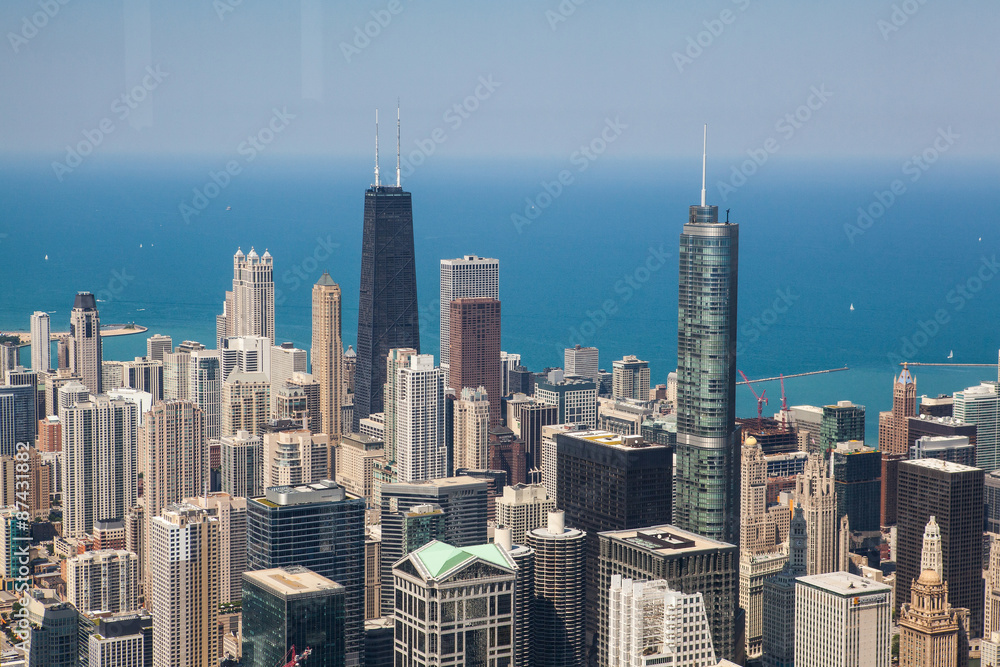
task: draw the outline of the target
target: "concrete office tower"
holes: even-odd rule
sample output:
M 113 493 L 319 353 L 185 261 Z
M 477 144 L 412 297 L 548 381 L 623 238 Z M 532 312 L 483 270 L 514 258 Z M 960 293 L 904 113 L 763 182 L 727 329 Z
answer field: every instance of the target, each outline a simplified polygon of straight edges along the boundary
M 100 331 L 100 319 L 94 295 L 89 292 L 80 292 L 76 296 L 70 318 L 69 368 L 72 374 L 80 376 L 84 385 L 95 395 L 99 394 L 104 390 L 101 383 L 102 359 L 102 345 Z
M 147 597 L 150 590 L 151 563 L 149 550 L 152 532 L 152 522 L 170 503 L 178 503 L 184 498 L 206 493 L 209 485 L 209 465 L 204 412 L 192 401 L 169 400 L 156 404 L 146 416 L 140 431 L 140 447 L 144 454 L 144 539 L 146 552 L 143 556 Z
M 19 360 L 19 346 L 11 342 L 0 343 L 0 385 L 6 384 L 4 378 L 6 371 L 11 370 L 20 365 Z
M 893 406 L 891 411 L 879 413 L 879 450 L 887 454 L 907 454 L 909 449 L 908 434 L 908 428 L 909 418 L 917 414 L 916 401 L 916 381 L 905 363 L 903 368 L 898 377 L 893 379 Z
M 984 629 L 983 638 L 992 637 L 994 633 L 1000 633 L 1000 540 L 994 539 L 990 547 L 988 570 L 985 577 Z
M 511 390 L 509 372 L 520 365 L 521 361 L 521 355 L 519 354 L 501 351 L 500 355 L 501 363 L 501 395 L 505 397 L 513 393 Z
M 395 413 L 394 442 L 397 478 L 401 482 L 414 482 L 448 477 L 447 460 L 444 432 L 444 378 L 442 370 L 434 366 L 432 355 L 417 355 L 409 358 L 408 365 L 397 370 L 395 394 Z
M 789 551 L 788 559 L 782 571 L 764 581 L 762 631 L 762 650 L 764 667 L 793 667 L 795 655 L 795 590 L 797 577 L 807 575 L 807 526 L 801 507 L 796 507 L 790 524 L 788 545 Z
M 669 664 L 675 667 L 716 667 L 718 663 L 710 634 L 704 632 L 708 622 L 702 593 L 686 594 L 672 590 L 666 580 L 636 581 L 616 574 L 612 576 L 609 605 L 608 667 L 634 667 L 648 665 Z
M 221 417 L 220 436 L 234 436 L 238 431 L 258 432 L 261 427 L 269 421 L 271 384 L 264 373 L 248 373 L 236 371 L 231 373 L 228 380 L 222 384 L 221 397 Z
M 62 488 L 63 492 L 63 537 L 79 537 L 92 531 L 96 521 L 123 519 L 128 508 L 136 504 L 138 465 L 138 407 L 127 401 L 110 399 L 106 396 L 96 396 L 91 400 L 77 401 L 61 411 L 63 444 Z M 81 384 L 69 384 L 60 389 L 60 398 L 68 398 L 70 394 L 83 389 Z
M 393 574 L 395 595 L 402 601 L 394 611 L 397 630 L 395 637 L 395 664 L 448 664 L 485 665 L 495 657 L 497 664 L 512 664 L 514 653 L 514 596 L 517 567 L 511 556 L 502 548 L 492 543 L 466 547 L 455 547 L 443 542 L 435 541 L 413 552 L 394 565 Z M 438 606 L 441 614 L 436 618 L 421 611 Z M 549 661 L 539 664 L 558 665 L 563 663 Z M 549 646 L 557 652 L 560 646 Z
M 207 515 L 218 519 L 219 535 L 219 603 L 224 604 L 240 601 L 242 593 L 242 574 L 247 568 L 247 497 L 234 497 L 227 493 L 216 492 L 187 498 L 183 502 L 206 511 Z
M 212 667 L 217 664 L 219 635 L 217 625 L 220 586 L 219 577 L 219 521 L 200 508 L 184 503 L 172 503 L 164 508 L 163 514 L 152 519 L 150 536 L 151 588 L 147 589 L 147 598 L 153 618 L 154 667 Z
M 809 576 L 799 578 L 796 588 L 795 615 L 795 667 L 890 667 L 891 610 L 891 587 L 843 571 Z
M 386 384 L 384 388 L 385 404 L 385 411 L 382 415 L 382 421 L 384 425 L 384 434 L 386 459 L 392 478 L 386 478 L 386 482 L 395 482 L 395 464 L 398 458 L 397 444 L 397 403 L 396 399 L 399 376 L 399 369 L 409 366 L 411 357 L 417 356 L 418 352 L 413 348 L 400 348 L 390 350 L 386 358 Z M 378 414 L 370 416 L 370 419 L 378 419 Z
M 672 481 L 673 475 L 671 447 L 644 443 L 639 436 L 621 436 L 601 431 L 564 432 L 557 435 L 556 505 L 566 513 L 567 523 L 587 533 L 588 564 L 587 581 L 587 616 L 588 632 L 596 632 L 598 628 L 597 608 L 606 588 L 599 588 L 597 567 L 599 546 L 598 533 L 602 531 L 631 529 L 667 523 L 671 516 Z
M 542 427 L 558 424 L 558 406 L 537 402 L 522 393 L 516 393 L 511 400 L 507 400 L 507 427 L 511 429 L 518 438 L 524 442 L 528 469 L 533 470 L 542 468 L 541 440 Z
M 78 611 L 68 602 L 61 601 L 54 590 L 33 588 L 26 592 L 21 602 L 26 611 L 29 630 L 26 644 L 24 648 L 27 665 L 51 667 L 78 667 Z
M 450 332 L 450 366 L 448 370 L 448 385 L 458 391 L 465 388 L 485 387 L 490 406 L 490 426 L 498 426 L 502 423 L 501 410 L 502 385 L 500 360 L 501 304 L 497 299 L 479 298 L 454 299 L 450 304 L 451 313 Z
M 566 375 L 579 377 L 589 379 L 596 382 L 599 378 L 599 368 L 598 349 L 595 347 L 582 347 L 578 344 L 571 348 L 564 349 L 564 370 Z
M 865 436 L 865 406 L 856 405 L 849 401 L 840 401 L 835 405 L 827 405 L 822 408 L 822 419 L 820 425 L 820 433 L 819 444 L 824 452 L 834 448 L 838 443 L 856 440 L 864 442 Z
M 703 537 L 668 525 L 661 525 L 634 530 L 604 532 L 600 534 L 599 588 L 606 593 L 600 597 L 598 606 L 599 628 L 597 638 L 598 664 L 606 665 L 608 657 L 608 592 L 614 574 L 641 579 L 665 579 L 671 589 L 687 594 L 702 593 L 708 614 L 708 629 L 717 657 L 742 662 L 742 644 L 739 631 L 742 624 L 742 613 L 738 605 L 738 546 Z
M 265 489 L 278 486 L 294 486 L 318 482 L 328 477 L 330 449 L 330 439 L 324 434 L 311 435 L 307 430 L 295 430 L 265 433 L 263 438 L 264 446 L 264 478 L 263 485 Z
M 31 369 L 37 372 L 49 372 L 51 365 L 50 355 L 51 351 L 51 328 L 49 315 L 43 311 L 36 311 L 31 315 L 30 322 L 31 344 Z
M 191 352 L 206 349 L 204 345 L 194 341 L 184 341 L 179 344 L 174 352 L 164 352 L 164 383 L 163 387 L 164 399 L 189 399 L 189 382 L 191 361 L 190 356 Z
M 275 487 L 266 490 L 265 497 L 248 500 L 248 571 L 295 565 L 300 565 L 345 587 L 345 634 L 346 652 L 345 665 L 364 665 L 365 529 L 365 500 L 347 492 L 330 479 L 316 483 L 295 487 Z
M 375 506 L 374 493 L 374 473 L 376 461 L 383 460 L 384 452 L 384 441 L 359 433 L 341 435 L 338 457 L 336 475 L 336 481 L 351 493 L 363 497 L 369 505 Z
M 124 386 L 124 371 L 123 362 L 119 361 L 103 361 L 101 371 L 101 384 L 103 392 L 107 392 L 111 390 L 118 389 Z
M 136 357 L 132 362 L 122 362 L 123 378 L 123 386 L 150 394 L 155 402 L 163 399 L 164 371 L 163 362 L 141 357 Z
M 219 350 L 221 369 L 221 377 L 223 382 L 228 381 L 229 376 L 234 372 L 255 373 L 262 373 L 270 380 L 271 373 L 273 345 L 268 338 L 256 336 L 232 336 L 222 340 Z
M 567 378 L 557 382 L 549 381 L 536 383 L 534 396 L 537 401 L 544 404 L 558 406 L 557 424 L 572 424 L 581 423 L 590 428 L 595 428 L 597 421 L 597 386 L 594 381 Z
M 376 159 L 375 182 L 365 193 L 358 322 L 357 351 L 358 359 L 354 403 L 354 432 L 360 420 L 383 410 L 383 391 L 386 380 L 384 362 L 390 350 L 396 348 L 420 348 L 420 325 L 417 299 L 411 194 L 402 190 L 398 179 L 395 187 L 379 184 L 376 128 Z
M 943 569 L 941 580 L 948 583 L 948 600 L 952 606 L 970 609 L 970 631 L 973 637 L 978 637 L 983 627 L 982 541 L 983 519 L 983 470 L 935 459 L 902 461 L 899 466 L 898 495 L 897 547 L 895 553 L 897 563 L 895 603 L 897 608 L 910 598 L 910 584 L 920 576 L 924 531 L 932 515 L 940 529 Z
M 342 434 L 356 429 L 341 423 L 341 410 L 344 394 L 342 339 L 341 335 L 342 319 L 342 303 L 340 286 L 332 280 L 329 273 L 325 272 L 312 288 L 312 376 L 319 384 L 319 410 L 322 417 L 320 432 L 326 433 L 334 442 Z
M 261 437 L 245 431 L 239 431 L 234 436 L 221 437 L 221 481 L 222 491 L 233 496 L 249 498 L 262 496 L 264 491 L 263 478 L 263 442 Z
M 473 255 L 467 255 L 462 258 L 440 260 L 440 359 L 442 369 L 449 374 L 451 361 L 450 353 L 451 337 L 451 304 L 454 300 L 469 298 L 499 299 L 499 259 L 484 258 Z M 449 385 L 459 389 L 454 384 Z
M 1000 468 L 1000 395 L 997 382 L 985 382 L 977 387 L 972 387 L 954 394 L 954 417 L 962 422 L 976 425 L 976 466 L 988 472 Z
M 933 515 L 925 528 L 921 561 L 921 576 L 911 585 L 911 602 L 902 604 L 900 612 L 900 667 L 955 667 L 966 662 L 968 651 L 966 631 L 969 620 L 969 610 L 952 608 L 947 601 L 947 583 L 941 579 L 943 555 L 939 528 Z
M 272 384 L 272 412 L 273 410 L 273 398 L 275 390 L 293 377 L 294 373 L 308 373 L 308 354 L 306 350 L 297 348 L 290 342 L 285 342 L 280 345 L 272 347 L 270 353 L 271 358 L 269 378 Z
M 797 506 L 801 506 L 807 526 L 808 544 L 806 572 L 810 575 L 832 572 L 837 569 L 838 555 L 836 501 L 834 481 L 829 475 L 827 467 L 819 454 L 810 454 L 804 472 L 796 481 L 794 499 Z
M 700 206 L 691 206 L 680 240 L 678 303 L 678 365 L 675 523 L 681 528 L 736 544 L 739 539 L 739 471 L 740 442 L 735 421 L 739 225 L 718 221 L 718 207 L 706 205 L 704 187 Z
M 146 358 L 150 360 L 163 362 L 165 355 L 172 352 L 172 337 L 158 334 L 155 334 L 147 339 L 147 351 Z
M 284 664 L 292 658 L 291 650 L 299 657 L 308 648 L 311 652 L 309 658 L 302 664 L 345 665 L 345 588 L 338 583 L 302 567 L 290 566 L 286 567 L 246 573 L 242 584 L 245 592 L 242 609 L 243 619 L 243 639 L 242 664 L 248 667 L 271 667 Z
M 139 609 L 139 582 L 140 574 L 137 554 L 128 551 L 107 549 L 87 552 L 70 558 L 65 561 L 66 582 L 66 598 L 79 612 L 98 611 L 115 613 Z
M 483 480 L 462 476 L 415 483 L 397 483 L 383 485 L 380 500 L 382 532 L 382 600 L 384 616 L 392 611 L 391 590 L 391 568 L 404 554 L 404 531 L 402 511 L 407 511 L 418 505 L 435 505 L 442 509 L 444 516 L 444 527 L 441 539 L 457 546 L 468 546 L 485 543 L 487 539 L 487 504 L 488 484 Z
M 586 594 L 586 535 L 582 530 L 565 526 L 565 512 L 553 511 L 548 514 L 547 525 L 527 532 L 527 545 L 535 551 L 534 571 L 533 636 L 533 664 L 556 667 L 582 664 L 586 653 L 585 636 L 586 616 L 585 612 Z
M 490 403 L 486 390 L 481 386 L 477 389 L 466 387 L 461 390 L 459 400 L 455 401 L 454 410 L 454 437 L 453 446 L 454 468 L 488 469 L 488 456 L 487 449 L 490 421 Z
M 245 256 L 239 248 L 234 256 L 233 290 L 226 292 L 222 315 L 217 316 L 216 321 L 217 348 L 222 349 L 222 340 L 232 336 L 260 336 L 268 338 L 272 346 L 275 341 L 274 316 L 274 296 L 273 263 L 271 255 L 267 251 L 260 257 L 252 247 L 250 253 Z
M 909 459 L 936 458 L 975 467 L 976 444 L 971 443 L 967 436 L 923 436 L 915 439 L 910 448 Z
M 549 498 L 543 485 L 539 484 L 528 485 L 504 486 L 502 497 L 495 500 L 497 526 L 506 526 L 510 531 L 515 544 L 524 544 L 529 531 L 546 525 L 548 513 L 555 509 L 555 501 Z
M 205 421 L 205 435 L 208 440 L 218 439 L 221 435 L 221 390 L 222 386 L 220 362 L 220 352 L 216 350 L 192 350 L 189 356 L 187 397 L 203 410 Z
M 152 617 L 146 610 L 118 614 L 94 613 L 84 613 L 79 616 L 81 664 L 87 664 L 91 667 L 147 667 L 153 664 Z
M 614 398 L 628 398 L 645 402 L 649 400 L 650 377 L 648 362 L 640 360 L 633 355 L 628 355 L 619 360 L 613 361 L 613 385 L 612 394 Z
M 274 405 L 273 414 L 274 419 L 288 419 L 300 424 L 304 424 L 309 431 L 314 434 L 323 433 L 323 416 L 320 407 L 320 384 L 311 374 L 296 372 L 291 377 L 276 388 L 272 381 L 272 401 Z

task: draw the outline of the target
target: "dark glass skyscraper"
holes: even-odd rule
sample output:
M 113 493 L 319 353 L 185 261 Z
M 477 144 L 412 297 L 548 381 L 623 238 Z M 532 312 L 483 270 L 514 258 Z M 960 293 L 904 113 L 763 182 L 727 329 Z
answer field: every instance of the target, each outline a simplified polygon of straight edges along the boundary
M 366 191 L 365 197 L 359 308 L 353 427 L 357 431 L 360 420 L 383 410 L 383 386 L 386 381 L 386 358 L 391 348 L 412 348 L 419 351 L 419 320 L 416 283 L 411 195 L 400 187 L 398 165 L 396 186 L 379 185 L 377 142 L 376 136 L 376 155 L 375 184 Z
M 739 225 L 718 221 L 718 207 L 705 205 L 704 175 L 701 206 L 690 206 L 689 219 L 680 238 L 678 313 L 677 421 L 675 525 L 710 538 L 738 544 L 740 507 L 740 445 L 735 418 L 735 395 Z

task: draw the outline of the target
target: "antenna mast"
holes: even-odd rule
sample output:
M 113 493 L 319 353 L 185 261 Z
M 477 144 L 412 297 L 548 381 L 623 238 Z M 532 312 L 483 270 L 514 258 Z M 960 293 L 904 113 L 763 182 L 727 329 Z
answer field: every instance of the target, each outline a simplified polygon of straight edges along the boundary
M 375 185 L 377 188 L 380 184 L 379 173 L 378 150 L 378 109 L 376 109 L 375 119 L 376 121 L 375 153 Z
M 400 169 L 400 113 L 399 98 L 397 98 L 397 147 L 396 186 L 401 188 Z
M 707 144 L 707 123 L 704 126 L 703 151 L 703 169 L 702 178 L 701 201 L 701 205 L 702 207 L 706 206 L 706 166 Z

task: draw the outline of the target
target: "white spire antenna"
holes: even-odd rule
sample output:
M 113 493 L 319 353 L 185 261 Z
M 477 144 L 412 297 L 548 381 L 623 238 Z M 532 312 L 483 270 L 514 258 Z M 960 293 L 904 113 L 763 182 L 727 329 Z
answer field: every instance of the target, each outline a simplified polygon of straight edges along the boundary
M 701 206 L 706 206 L 706 167 L 707 145 L 707 123 L 704 126 L 703 153 L 703 171 L 702 178 L 701 201 Z
M 397 98 L 397 147 L 396 186 L 401 188 L 400 167 L 400 111 L 399 98 Z
M 375 149 L 375 185 L 377 188 L 380 184 L 379 173 L 378 150 L 378 109 L 376 109 L 375 120 L 376 118 L 376 126 Z

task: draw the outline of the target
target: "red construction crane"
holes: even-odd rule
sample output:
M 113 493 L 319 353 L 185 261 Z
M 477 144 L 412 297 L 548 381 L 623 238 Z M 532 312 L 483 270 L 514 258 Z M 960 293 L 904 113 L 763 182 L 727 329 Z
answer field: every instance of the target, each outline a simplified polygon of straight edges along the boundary
M 767 404 L 768 400 L 765 395 L 766 393 L 766 389 L 762 391 L 760 395 L 755 392 L 750 381 L 744 373 L 739 369 L 739 374 L 741 375 L 757 401 L 758 423 L 762 418 L 762 412 L 763 406 Z
M 288 653 L 284 656 L 283 660 L 291 657 L 291 660 L 282 664 L 278 667 L 295 667 L 299 666 L 301 662 L 311 655 L 311 648 L 307 647 L 303 653 L 298 655 L 296 653 L 295 646 L 293 645 Z

